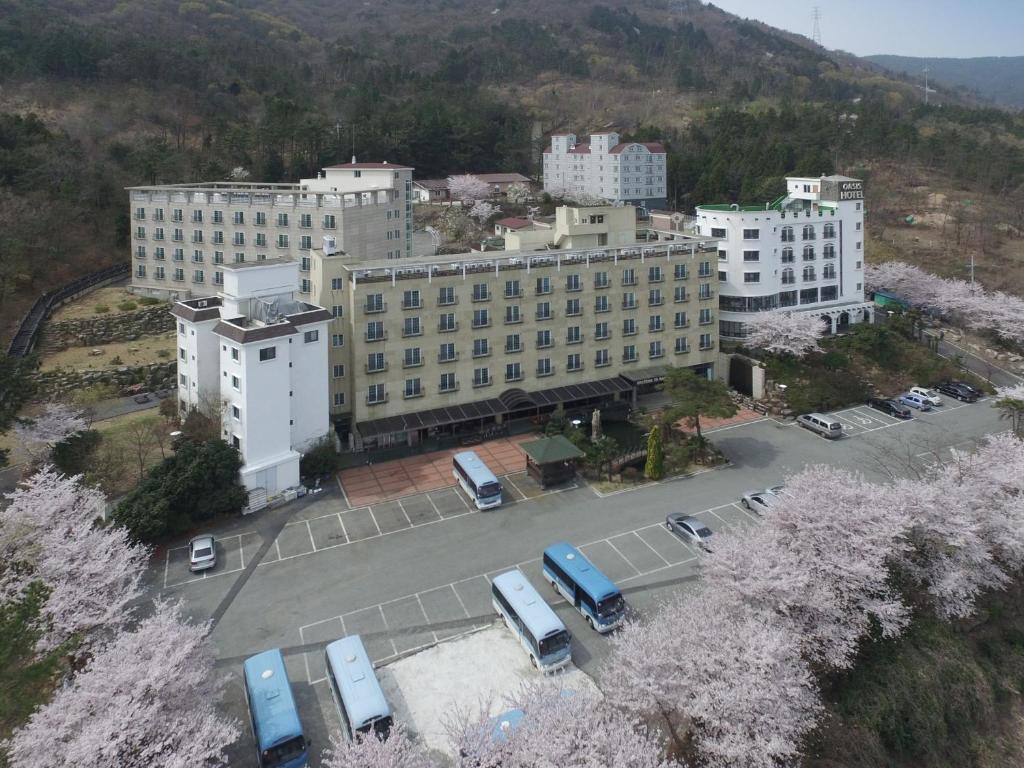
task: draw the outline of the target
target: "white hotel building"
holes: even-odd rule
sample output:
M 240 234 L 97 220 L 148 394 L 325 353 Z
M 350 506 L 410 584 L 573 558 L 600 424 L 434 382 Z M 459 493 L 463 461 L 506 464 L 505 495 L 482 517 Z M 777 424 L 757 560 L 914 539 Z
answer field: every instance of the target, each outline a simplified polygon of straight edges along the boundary
M 864 300 L 864 198 L 863 181 L 837 175 L 817 178 L 787 177 L 787 194 L 762 206 L 714 205 L 696 206 L 698 234 L 718 240 L 719 330 L 722 340 L 738 340 L 745 337 L 744 320 L 754 312 L 781 307 L 820 314 L 833 332 L 872 318 L 872 304 Z
M 574 133 L 560 133 L 551 135 L 551 146 L 543 152 L 543 170 L 544 190 L 550 193 L 567 191 L 586 194 L 616 203 L 628 203 L 648 210 L 667 207 L 666 151 L 661 143 L 621 142 L 617 132 L 591 134 L 589 143 L 578 142 Z
M 322 244 L 324 235 L 332 236 L 339 250 L 362 259 L 396 259 L 411 256 L 412 232 L 412 168 L 386 163 L 351 163 L 326 167 L 316 178 L 301 179 L 298 184 L 270 184 L 225 182 L 128 187 L 132 230 L 132 292 L 174 300 L 216 295 L 224 285 L 226 266 L 275 259 L 295 260 L 300 266 L 296 288 L 310 300 L 309 252 Z
M 179 407 L 183 413 L 194 408 L 222 421 L 222 438 L 239 450 L 243 463 L 240 474 L 242 483 L 249 490 L 264 489 L 270 498 L 298 485 L 300 454 L 331 432 L 329 393 L 328 354 L 330 311 L 296 299 L 297 261 L 268 260 L 224 265 L 222 289 L 217 297 L 197 298 L 175 302 L 171 311 L 177 320 Z

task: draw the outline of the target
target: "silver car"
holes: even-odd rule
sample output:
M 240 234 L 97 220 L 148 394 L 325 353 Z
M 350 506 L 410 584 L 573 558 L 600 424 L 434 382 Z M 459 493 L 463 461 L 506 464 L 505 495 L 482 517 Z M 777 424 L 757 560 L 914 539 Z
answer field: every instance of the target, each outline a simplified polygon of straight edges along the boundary
M 746 509 L 750 510 L 762 515 L 766 513 L 771 506 L 776 503 L 779 495 L 783 490 L 783 486 L 776 486 L 765 490 L 751 491 L 743 494 L 741 500 Z
M 201 535 L 190 540 L 189 545 L 189 558 L 190 570 L 193 572 L 198 572 L 213 568 L 216 564 L 216 544 L 213 535 Z
M 688 542 L 710 552 L 709 541 L 714 532 L 697 518 L 681 513 L 670 513 L 666 518 L 666 529 Z

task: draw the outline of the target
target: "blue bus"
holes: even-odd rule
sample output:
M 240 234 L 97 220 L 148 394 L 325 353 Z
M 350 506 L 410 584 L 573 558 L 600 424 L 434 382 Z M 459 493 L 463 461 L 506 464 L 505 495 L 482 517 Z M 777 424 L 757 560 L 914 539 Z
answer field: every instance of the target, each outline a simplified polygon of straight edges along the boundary
M 556 670 L 567 665 L 571 660 L 570 635 L 554 612 L 531 585 L 521 571 L 513 570 L 495 577 L 492 586 L 492 605 L 518 639 L 529 655 L 532 665 L 544 672 Z
M 478 509 L 482 510 L 498 506 L 502 503 L 502 487 L 495 476 L 474 451 L 463 451 L 455 454 L 453 458 L 453 474 L 456 480 L 474 501 Z
M 553 545 L 544 550 L 542 570 L 545 578 L 555 590 L 578 609 L 592 629 L 602 633 L 608 632 L 621 624 L 625 614 L 625 602 L 616 585 L 591 563 L 579 550 L 567 543 L 562 542 Z
M 328 676 L 338 700 L 339 706 L 351 738 L 355 738 L 356 734 L 374 734 L 381 738 L 387 738 L 392 722 L 392 714 L 375 674 L 373 667 L 359 635 L 353 635 L 334 641 L 326 646 L 326 659 Z
M 244 663 L 244 683 L 253 733 L 257 748 L 258 765 L 262 768 L 300 768 L 307 765 L 309 743 L 304 735 L 280 650 L 273 649 L 248 658 Z

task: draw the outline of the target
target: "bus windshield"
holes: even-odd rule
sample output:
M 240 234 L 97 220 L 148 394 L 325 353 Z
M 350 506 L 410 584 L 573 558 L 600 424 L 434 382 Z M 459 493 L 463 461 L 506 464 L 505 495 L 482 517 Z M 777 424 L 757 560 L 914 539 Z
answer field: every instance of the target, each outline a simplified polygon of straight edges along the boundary
M 305 739 L 301 736 L 296 736 L 286 741 L 276 745 L 263 752 L 263 765 L 272 768 L 283 765 L 297 758 L 302 755 L 306 748 Z
M 570 643 L 570 638 L 567 630 L 561 630 L 555 634 L 542 639 L 539 643 L 539 653 L 542 658 L 563 651 L 569 647 Z
M 501 494 L 502 487 L 501 487 L 500 483 L 494 482 L 490 482 L 482 484 L 478 489 L 478 496 L 482 499 L 492 498 Z
M 624 608 L 624 601 L 621 594 L 616 594 L 601 601 L 597 606 L 598 615 L 602 618 L 608 617 L 620 613 Z
M 371 722 L 366 724 L 358 729 L 359 732 L 368 734 L 372 731 L 379 739 L 386 739 L 389 735 L 392 724 L 392 719 L 389 715 L 375 719 Z

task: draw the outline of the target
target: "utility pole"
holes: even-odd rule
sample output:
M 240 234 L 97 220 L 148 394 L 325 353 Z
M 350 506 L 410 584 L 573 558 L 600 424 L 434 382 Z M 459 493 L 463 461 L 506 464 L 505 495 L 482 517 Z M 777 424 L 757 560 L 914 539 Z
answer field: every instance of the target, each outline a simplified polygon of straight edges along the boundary
M 926 64 L 923 69 L 924 77 L 924 97 L 925 105 L 929 105 L 929 93 L 928 78 L 929 68 Z

